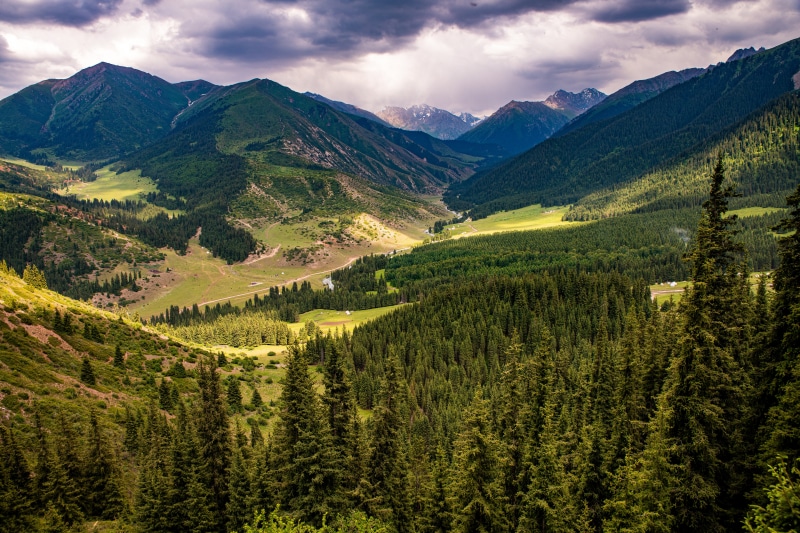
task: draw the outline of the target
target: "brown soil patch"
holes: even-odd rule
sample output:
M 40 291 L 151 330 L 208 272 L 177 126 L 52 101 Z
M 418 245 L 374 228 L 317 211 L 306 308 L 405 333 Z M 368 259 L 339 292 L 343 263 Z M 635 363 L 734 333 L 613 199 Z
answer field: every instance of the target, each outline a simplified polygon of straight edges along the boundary
M 26 325 L 22 325 L 30 335 L 38 340 L 43 344 L 48 344 L 48 340 L 50 337 L 54 337 L 58 339 L 60 343 L 59 347 L 64 350 L 74 355 L 81 355 L 77 351 L 57 334 L 46 328 L 40 325 Z M 45 353 L 40 354 L 49 362 L 51 362 Z
M 349 323 L 352 320 L 344 320 L 342 321 L 329 321 L 321 323 L 320 326 L 337 326 Z

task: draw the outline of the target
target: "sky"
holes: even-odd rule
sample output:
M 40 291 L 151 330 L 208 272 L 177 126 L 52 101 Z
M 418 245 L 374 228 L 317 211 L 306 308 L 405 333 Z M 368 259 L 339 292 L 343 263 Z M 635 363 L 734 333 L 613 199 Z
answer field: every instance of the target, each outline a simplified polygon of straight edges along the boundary
M 735 50 L 752 46 L 769 48 L 800 36 L 800 0 L 184 0 L 1 0 L 0 5 L 0 99 L 43 79 L 64 78 L 102 61 L 137 68 L 173 82 L 202 78 L 221 85 L 265 77 L 301 92 L 310 91 L 376 112 L 388 105 L 407 106 L 424 103 L 459 113 L 465 111 L 483 117 L 511 100 L 542 100 L 560 88 L 574 93 L 591 86 L 609 94 L 635 80 L 650 78 L 666 71 L 705 66 L 726 60 Z

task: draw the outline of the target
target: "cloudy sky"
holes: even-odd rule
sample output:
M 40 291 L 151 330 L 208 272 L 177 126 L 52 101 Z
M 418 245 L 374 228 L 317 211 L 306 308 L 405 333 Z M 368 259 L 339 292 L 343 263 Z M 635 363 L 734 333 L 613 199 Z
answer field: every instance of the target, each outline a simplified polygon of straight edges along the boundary
M 736 48 L 773 46 L 800 36 L 800 0 L 221 0 L 1 0 L 0 5 L 0 98 L 45 78 L 64 78 L 101 61 L 138 68 L 173 82 L 202 78 L 223 85 L 256 78 L 269 78 L 299 91 L 312 91 L 375 111 L 387 105 L 426 103 L 453 111 L 487 115 L 510 100 L 541 100 L 559 88 L 574 92 L 592 86 L 609 94 L 636 79 L 645 79 L 669 70 L 706 66 L 726 59 Z

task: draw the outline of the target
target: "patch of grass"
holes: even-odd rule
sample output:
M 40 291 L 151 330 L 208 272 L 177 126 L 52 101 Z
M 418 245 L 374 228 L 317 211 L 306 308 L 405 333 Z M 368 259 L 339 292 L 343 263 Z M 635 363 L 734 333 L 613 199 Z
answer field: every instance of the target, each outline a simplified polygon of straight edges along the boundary
M 690 281 L 679 281 L 675 282 L 667 282 L 654 284 L 650 286 L 651 293 L 654 301 L 661 305 L 672 298 L 673 302 L 678 303 L 684 294 L 686 287 L 690 285 Z M 675 283 L 674 287 L 671 283 Z
M 342 327 L 346 327 L 348 331 L 351 331 L 357 326 L 387 314 L 407 304 L 399 304 L 401 305 L 356 311 L 351 311 L 349 316 L 346 311 L 324 310 L 313 310 L 300 315 L 300 322 L 295 324 L 289 324 L 295 333 L 299 331 L 307 321 L 312 320 L 324 332 L 332 331 L 338 328 L 341 332 Z
M 158 191 L 156 184 L 149 178 L 141 176 L 141 171 L 137 170 L 117 174 L 107 166 L 95 172 L 98 177 L 95 181 L 72 184 L 58 192 L 67 195 L 73 194 L 80 199 L 96 199 L 106 201 L 117 200 L 121 201 L 130 200 L 142 200 L 145 194 Z
M 10 156 L 5 156 L 0 158 L 0 161 L 4 161 L 20 166 L 32 169 L 43 171 L 48 170 L 48 168 L 44 166 L 35 164 L 22 159 Z
M 729 211 L 727 215 L 735 215 L 741 218 L 751 217 L 778 212 L 784 212 L 788 211 L 784 208 L 770 207 L 748 207 Z
M 562 220 L 563 215 L 568 211 L 569 207 L 555 207 L 543 208 L 540 204 L 536 204 L 512 211 L 506 211 L 494 214 L 486 218 L 447 226 L 446 229 L 451 237 L 457 238 L 491 234 L 503 232 L 531 230 L 555 227 L 575 223 Z

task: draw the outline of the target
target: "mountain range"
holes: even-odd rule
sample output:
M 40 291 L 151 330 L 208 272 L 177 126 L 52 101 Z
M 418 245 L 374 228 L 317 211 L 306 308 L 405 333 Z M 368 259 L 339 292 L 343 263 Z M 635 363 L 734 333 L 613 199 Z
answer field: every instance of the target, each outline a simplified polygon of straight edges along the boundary
M 512 101 L 484 120 L 474 128 L 462 135 L 459 139 L 477 143 L 496 144 L 502 146 L 509 154 L 518 154 L 535 146 L 559 131 L 570 119 L 592 108 L 604 100 L 606 95 L 592 88 L 587 88 L 577 94 L 559 90 L 542 102 L 522 102 Z
M 448 111 L 423 104 L 407 108 L 392 106 L 386 107 L 376 114 L 383 121 L 397 128 L 414 131 L 421 131 L 440 139 L 447 140 L 456 139 L 475 125 L 480 119 L 468 113 L 463 113 L 456 115 Z
M 533 203 L 573 203 L 588 194 L 635 180 L 680 154 L 699 150 L 699 144 L 733 127 L 763 105 L 796 87 L 797 40 L 770 50 L 737 50 L 725 63 L 664 74 L 632 83 L 609 96 L 591 88 L 575 93 L 559 90 L 542 102 L 511 102 L 484 120 L 423 105 L 410 108 L 387 108 L 377 114 L 312 93 L 301 94 L 269 80 L 254 80 L 224 87 L 202 80 L 174 83 L 130 68 L 101 63 L 64 80 L 45 80 L 0 101 L 0 152 L 35 161 L 115 162 L 118 171 L 137 170 L 157 183 L 162 204 L 230 216 L 232 205 L 247 204 L 250 217 L 284 217 L 291 209 L 363 209 L 378 214 L 399 202 L 407 213 L 424 207 L 408 193 L 444 193 L 448 204 L 455 210 L 471 209 L 474 216 Z
M 620 114 L 588 124 L 566 134 L 552 138 L 519 156 L 450 188 L 446 198 L 452 209 L 462 210 L 472 206 L 475 216 L 537 203 L 562 205 L 572 203 L 590 193 L 634 180 L 651 170 L 699 149 L 709 139 L 737 125 L 770 101 L 800 87 L 800 40 L 794 40 L 777 47 L 737 60 L 717 65 L 701 75 L 680 83 Z

